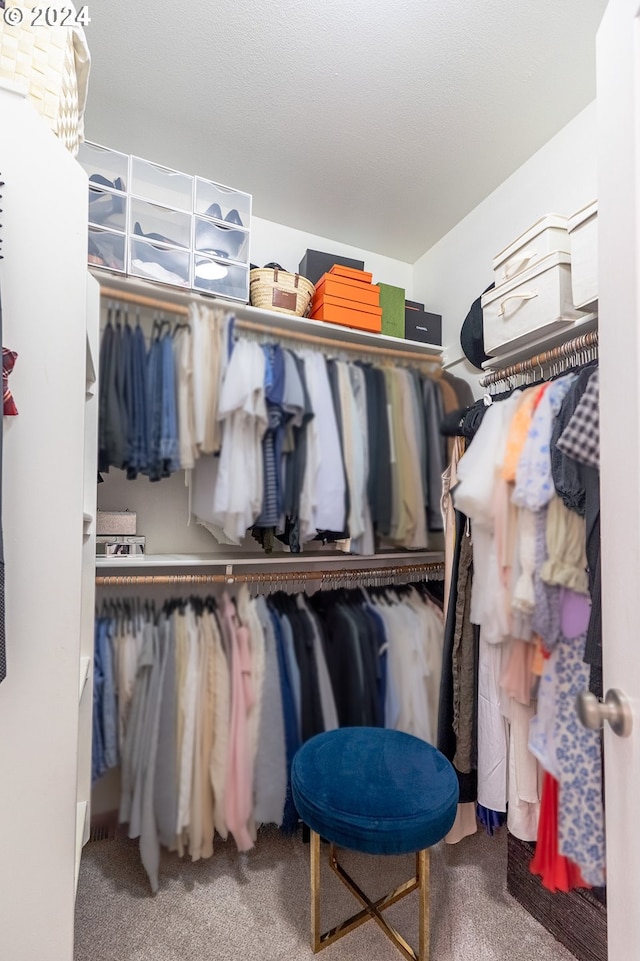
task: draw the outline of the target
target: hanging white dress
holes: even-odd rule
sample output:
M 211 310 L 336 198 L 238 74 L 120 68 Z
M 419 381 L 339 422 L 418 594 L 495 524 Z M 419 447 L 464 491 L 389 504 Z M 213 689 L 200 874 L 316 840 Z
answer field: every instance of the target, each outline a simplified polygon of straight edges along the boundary
M 503 697 L 499 682 L 501 677 L 504 645 L 509 629 L 506 607 L 502 600 L 504 586 L 501 578 L 494 533 L 495 519 L 495 491 L 503 459 L 507 433 L 513 414 L 521 400 L 521 392 L 515 391 L 510 398 L 489 408 L 473 441 L 458 464 L 458 485 L 453 492 L 454 505 L 471 519 L 474 563 L 474 578 L 470 621 L 481 626 L 478 671 L 478 803 L 491 810 L 505 812 L 507 808 L 509 735 L 508 722 L 503 713 Z
M 224 543 L 239 545 L 261 512 L 263 496 L 263 468 L 262 438 L 268 426 L 264 392 L 265 370 L 265 356 L 259 345 L 248 340 L 238 340 L 226 369 L 219 400 L 218 415 L 223 424 L 222 445 L 219 458 L 199 457 L 194 470 L 192 510 L 202 524 Z

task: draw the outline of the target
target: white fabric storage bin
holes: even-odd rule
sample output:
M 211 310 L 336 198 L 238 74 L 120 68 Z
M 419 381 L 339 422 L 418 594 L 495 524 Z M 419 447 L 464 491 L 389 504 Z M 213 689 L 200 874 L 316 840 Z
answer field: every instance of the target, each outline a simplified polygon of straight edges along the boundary
M 484 347 L 487 355 L 496 355 L 538 339 L 542 335 L 552 333 L 583 315 L 574 307 L 572 298 L 570 254 L 556 251 L 508 282 L 489 291 L 482 296 Z
M 542 218 L 493 258 L 496 287 L 507 282 L 535 265 L 555 251 L 570 253 L 570 243 L 567 218 L 554 214 L 549 214 Z
M 573 302 L 576 307 L 586 309 L 593 307 L 598 301 L 598 246 L 597 223 L 597 201 L 594 201 L 573 215 L 569 220 L 568 226 L 571 245 Z

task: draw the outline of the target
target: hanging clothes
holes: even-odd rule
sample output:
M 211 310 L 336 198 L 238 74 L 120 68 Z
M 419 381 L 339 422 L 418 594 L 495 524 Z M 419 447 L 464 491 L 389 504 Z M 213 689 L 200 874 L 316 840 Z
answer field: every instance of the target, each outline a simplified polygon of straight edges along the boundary
M 597 405 L 597 369 L 590 365 L 583 370 L 476 405 L 442 427 L 471 441 L 463 456 L 450 467 L 457 483 L 449 497 L 450 475 L 444 478 L 448 591 L 438 744 L 454 762 L 463 786 L 466 769 L 475 774 L 469 746 L 469 714 L 477 718 L 477 795 L 461 793 L 461 800 L 477 800 L 481 819 L 492 833 L 506 815 L 511 833 L 526 840 L 542 840 L 551 865 L 556 857 L 566 859 L 564 882 L 601 885 L 604 877 L 604 847 L 600 739 L 582 735 L 576 716 L 575 697 L 586 686 L 601 691 L 601 640 L 599 582 L 599 427 Z M 472 692 L 461 696 L 461 678 L 475 670 L 471 628 L 479 628 L 476 713 Z M 544 822 L 539 818 L 544 770 L 549 777 Z M 538 862 L 545 883 L 555 884 L 548 862 Z M 471 602 L 467 606 L 468 580 L 472 580 Z M 557 817 L 552 803 L 557 795 Z
M 447 451 L 439 428 L 456 392 L 447 379 L 397 365 L 380 367 L 326 356 L 321 351 L 284 348 L 276 342 L 260 345 L 236 333 L 232 315 L 202 304 L 191 304 L 187 324 L 155 319 L 147 351 L 139 319 L 133 329 L 119 310 L 109 310 L 100 346 L 99 472 L 122 468 L 131 481 L 141 474 L 156 482 L 181 469 L 186 470 L 191 514 L 222 544 L 239 545 L 249 531 L 268 553 L 281 541 L 294 553 L 315 540 L 338 542 L 352 553 L 373 554 L 377 550 L 438 548 L 443 527 L 438 486 Z M 239 483 L 228 481 L 231 468 Z
M 94 678 L 93 779 L 121 762 L 120 819 L 131 838 L 139 838 L 141 858 L 154 892 L 158 889 L 161 846 L 195 860 L 213 856 L 216 830 L 225 839 L 231 833 L 240 852 L 254 845 L 259 824 L 274 823 L 289 831 L 298 825 L 290 787 L 291 761 L 300 744 L 315 734 L 346 724 L 389 726 L 425 738 L 434 738 L 442 654 L 443 617 L 436 589 L 422 582 L 402 587 L 318 592 L 311 597 L 281 593 L 252 599 L 245 584 L 234 599 L 226 591 L 220 600 L 198 598 L 167 600 L 160 610 L 138 600 L 104 602 L 96 623 Z

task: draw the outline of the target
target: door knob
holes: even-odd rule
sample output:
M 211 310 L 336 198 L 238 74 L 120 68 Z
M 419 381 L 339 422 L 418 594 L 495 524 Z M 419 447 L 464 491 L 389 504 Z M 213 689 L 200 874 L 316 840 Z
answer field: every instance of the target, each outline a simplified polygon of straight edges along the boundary
M 625 695 L 618 689 L 610 689 L 605 696 L 604 702 L 600 702 L 595 695 L 589 692 L 582 692 L 577 696 L 576 705 L 579 719 L 583 726 L 592 730 L 599 730 L 604 726 L 604 722 L 608 721 L 611 728 L 615 734 L 621 737 L 629 737 L 633 727 L 633 713 L 629 702 Z

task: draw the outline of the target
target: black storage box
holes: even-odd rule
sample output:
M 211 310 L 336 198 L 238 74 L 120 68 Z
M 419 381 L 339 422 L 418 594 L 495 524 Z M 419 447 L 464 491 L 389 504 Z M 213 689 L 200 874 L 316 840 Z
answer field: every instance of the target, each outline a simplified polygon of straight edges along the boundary
M 317 284 L 321 277 L 331 269 L 336 264 L 358 270 L 364 270 L 364 262 L 329 253 L 307 249 L 307 250 L 299 265 L 298 273 L 312 282 L 313 284 Z
M 424 311 L 425 307 L 424 303 L 421 303 L 408 300 L 405 300 L 405 309 L 411 309 L 415 310 Z
M 405 307 L 405 339 L 442 346 L 442 317 L 433 313 Z

